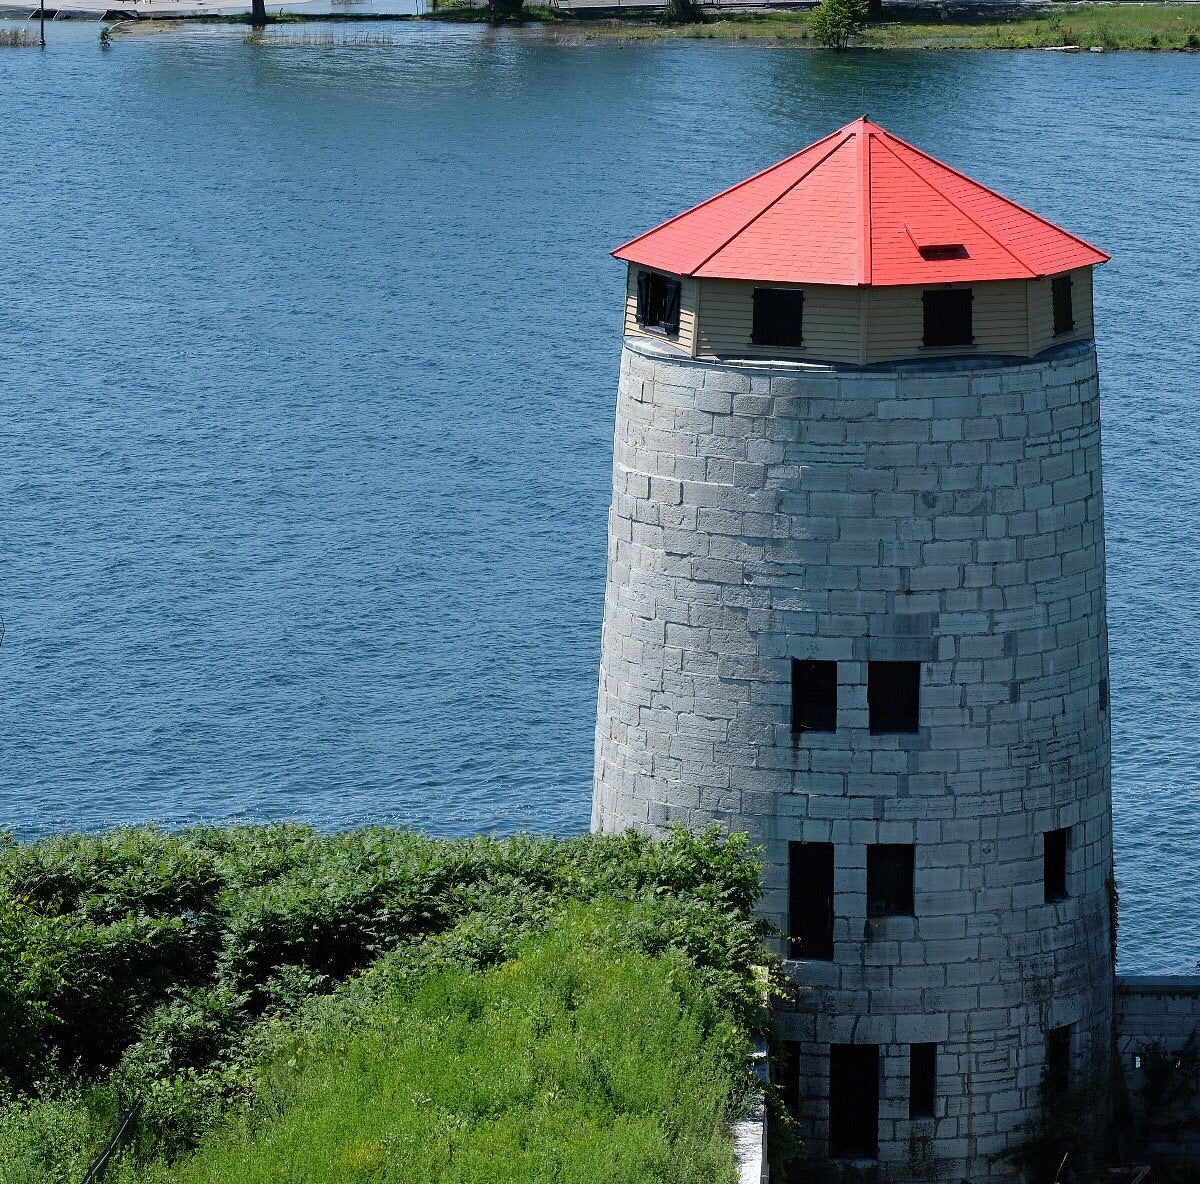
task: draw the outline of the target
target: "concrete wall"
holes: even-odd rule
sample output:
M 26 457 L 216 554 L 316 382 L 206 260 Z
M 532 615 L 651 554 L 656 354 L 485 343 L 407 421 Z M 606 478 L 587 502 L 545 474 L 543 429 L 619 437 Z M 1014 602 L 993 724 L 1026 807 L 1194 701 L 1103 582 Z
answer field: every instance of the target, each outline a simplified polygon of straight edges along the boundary
M 1193 1034 L 1200 1038 L 1200 976 L 1156 977 L 1119 976 L 1116 985 L 1116 1021 L 1117 1047 L 1137 1120 L 1143 1118 L 1140 1103 L 1143 1077 L 1140 1064 L 1141 1055 L 1148 1044 L 1162 1044 L 1168 1052 L 1177 1052 Z M 1200 1157 L 1200 1119 L 1153 1142 L 1150 1148 L 1152 1153 L 1170 1157 Z
M 808 1107 L 801 1131 L 815 1150 L 826 1146 L 828 1045 L 867 1042 L 881 1046 L 881 1178 L 1002 1178 L 990 1158 L 1037 1109 L 1047 1027 L 1073 1023 L 1075 1064 L 1109 1045 L 1112 1009 L 1107 880 L 1112 873 L 1108 727 L 1101 686 L 1107 672 L 1098 382 L 1091 343 L 1065 346 L 1033 362 L 957 360 L 862 370 L 782 363 L 703 363 L 649 342 L 627 337 L 621 363 L 597 733 L 593 828 L 605 831 L 716 823 L 749 831 L 766 846 L 764 914 L 786 928 L 788 840 L 832 842 L 836 849 L 834 960 L 790 963 L 796 995 L 780 1024 L 798 1050 Z M 921 724 L 917 735 L 870 735 L 865 694 L 868 660 L 922 662 Z M 916 916 L 866 919 L 866 850 L 870 843 L 916 844 Z M 839 684 L 837 733 L 790 733 L 790 658 L 837 660 Z M 908 1120 L 908 1044 L 939 1043 L 937 1117 Z M 1042 834 L 1072 827 L 1068 900 L 1047 904 L 1042 883 Z

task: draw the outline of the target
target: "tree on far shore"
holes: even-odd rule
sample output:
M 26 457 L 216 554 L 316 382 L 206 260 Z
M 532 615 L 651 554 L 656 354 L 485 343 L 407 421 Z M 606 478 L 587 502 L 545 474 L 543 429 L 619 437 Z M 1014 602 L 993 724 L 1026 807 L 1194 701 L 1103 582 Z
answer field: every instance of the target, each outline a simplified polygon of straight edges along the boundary
M 810 12 L 807 23 L 809 31 L 822 45 L 840 52 L 846 49 L 851 38 L 860 34 L 867 24 L 869 13 L 867 0 L 824 0 Z
M 251 0 L 252 5 L 251 12 L 251 25 L 254 27 L 261 27 L 267 25 L 267 15 L 266 11 L 265 0 Z

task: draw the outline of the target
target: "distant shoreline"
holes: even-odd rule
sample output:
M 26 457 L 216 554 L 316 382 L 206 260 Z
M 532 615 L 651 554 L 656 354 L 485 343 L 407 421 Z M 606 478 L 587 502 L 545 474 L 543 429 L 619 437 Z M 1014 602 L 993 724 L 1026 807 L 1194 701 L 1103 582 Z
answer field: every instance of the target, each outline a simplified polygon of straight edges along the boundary
M 851 44 L 851 50 L 906 49 L 1032 49 L 1063 52 L 1162 51 L 1200 51 L 1200 3 L 1136 4 L 1118 3 L 1053 4 L 1034 8 L 954 7 L 941 17 L 930 7 L 890 9 Z M 536 30 L 565 44 L 596 41 L 710 40 L 765 43 L 819 49 L 808 30 L 807 11 L 709 13 L 706 20 L 693 24 L 670 23 L 654 10 L 585 12 L 529 6 L 520 17 L 496 21 L 482 8 L 455 6 L 429 11 L 429 0 L 353 0 L 354 10 L 345 7 L 352 0 L 295 0 L 269 4 L 270 27 L 312 21 L 420 20 Z M 248 23 L 248 5 L 241 0 L 74 0 L 60 5 L 48 0 L 47 17 L 88 19 L 122 25 L 121 33 L 170 21 Z M 0 18 L 29 19 L 32 5 L 0 4 Z M 358 43 L 354 35 L 332 39 L 332 45 Z M 287 35 L 268 32 L 263 39 L 288 43 Z

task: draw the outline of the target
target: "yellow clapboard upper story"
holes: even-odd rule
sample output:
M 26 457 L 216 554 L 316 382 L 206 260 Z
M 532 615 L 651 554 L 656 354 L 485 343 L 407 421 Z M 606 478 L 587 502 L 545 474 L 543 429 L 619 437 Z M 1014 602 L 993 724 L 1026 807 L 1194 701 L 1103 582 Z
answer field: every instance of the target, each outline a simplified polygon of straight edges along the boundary
M 631 264 L 628 269 L 624 333 L 669 342 L 690 357 L 769 359 L 861 365 L 942 357 L 981 355 L 1033 357 L 1054 346 L 1094 337 L 1091 265 L 1050 277 L 927 286 L 856 287 L 827 285 L 784 285 L 676 276 Z

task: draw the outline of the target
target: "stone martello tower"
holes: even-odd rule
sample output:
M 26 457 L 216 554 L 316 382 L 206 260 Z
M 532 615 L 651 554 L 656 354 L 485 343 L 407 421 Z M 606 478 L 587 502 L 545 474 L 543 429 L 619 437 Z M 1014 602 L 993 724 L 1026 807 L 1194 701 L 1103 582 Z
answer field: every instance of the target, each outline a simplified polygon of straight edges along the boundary
M 766 848 L 764 913 L 781 928 L 796 995 L 779 1023 L 789 1044 L 793 1096 L 809 1155 L 845 1163 L 877 1162 L 877 1179 L 1003 1180 L 1014 1171 L 993 1161 L 1037 1110 L 1043 1073 L 1057 1082 L 1108 1052 L 1112 1019 L 1110 776 L 1099 399 L 1092 315 L 1092 270 L 1106 255 L 862 119 L 617 250 L 628 267 L 597 728 L 593 828 L 606 832 L 716 823 L 751 832 Z

